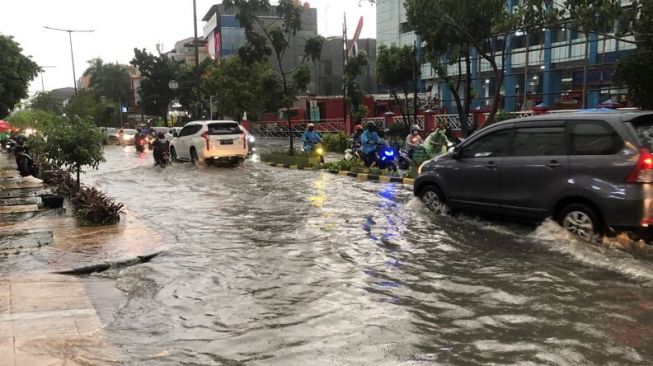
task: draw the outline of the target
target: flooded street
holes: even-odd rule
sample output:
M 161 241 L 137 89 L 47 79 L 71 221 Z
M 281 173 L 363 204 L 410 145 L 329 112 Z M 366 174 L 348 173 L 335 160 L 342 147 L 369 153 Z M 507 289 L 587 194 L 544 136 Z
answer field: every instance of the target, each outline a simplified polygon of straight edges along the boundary
M 153 167 L 150 153 L 140 157 L 132 148 L 110 147 L 106 150 L 107 162 L 87 174 L 84 181 L 99 186 L 160 234 L 170 250 L 147 263 L 95 275 L 114 278 L 118 287 L 126 293 L 127 302 L 104 329 L 109 340 L 125 355 L 127 364 L 168 365 L 328 365 L 611 364 L 650 364 L 653 360 L 653 264 L 618 251 L 599 248 L 573 240 L 554 223 L 545 223 L 538 228 L 462 217 L 435 217 L 429 214 L 407 186 L 359 181 L 322 172 L 286 170 L 251 161 L 235 169 L 177 164 L 165 170 Z M 88 356 L 97 363 L 105 361 L 100 354 Z

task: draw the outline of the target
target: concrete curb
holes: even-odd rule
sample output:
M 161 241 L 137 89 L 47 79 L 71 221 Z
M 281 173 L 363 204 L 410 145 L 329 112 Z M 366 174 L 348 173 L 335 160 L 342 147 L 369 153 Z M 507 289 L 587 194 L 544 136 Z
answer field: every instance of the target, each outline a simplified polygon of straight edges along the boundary
M 109 261 L 90 265 L 56 271 L 52 271 L 48 273 L 71 275 L 83 275 L 105 271 L 111 268 L 131 266 L 149 262 L 164 251 L 158 251 L 156 252 L 141 255 L 131 258 L 124 258 L 113 261 Z
M 410 178 L 405 178 L 388 176 L 380 175 L 374 175 L 366 173 L 362 173 L 350 171 L 341 171 L 318 168 L 310 167 L 301 167 L 290 165 L 275 163 L 265 162 L 270 166 L 290 169 L 305 170 L 310 170 L 314 171 L 321 170 L 325 170 L 330 173 L 335 174 L 341 176 L 346 176 L 355 178 L 362 181 L 369 181 L 387 183 L 397 183 L 407 185 L 414 185 L 414 179 Z

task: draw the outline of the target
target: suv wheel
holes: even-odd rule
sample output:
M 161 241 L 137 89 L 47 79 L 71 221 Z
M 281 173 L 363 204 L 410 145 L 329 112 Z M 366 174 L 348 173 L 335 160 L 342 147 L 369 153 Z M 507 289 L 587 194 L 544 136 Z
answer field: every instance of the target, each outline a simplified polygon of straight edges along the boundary
M 190 151 L 190 159 L 192 164 L 195 165 L 197 164 L 199 159 L 195 148 L 193 146 Z
M 420 194 L 420 197 L 423 203 L 432 211 L 438 215 L 446 215 L 450 213 L 450 211 L 448 207 L 444 201 L 442 195 L 437 187 L 432 185 L 428 185 L 423 187 Z
M 568 231 L 584 240 L 591 242 L 595 242 L 599 241 L 603 233 L 602 224 L 596 211 L 588 205 L 580 203 L 575 203 L 567 206 L 562 209 L 558 217 L 558 221 L 561 226 Z
M 176 151 L 174 147 L 170 147 L 170 152 L 171 162 L 177 162 L 177 156 Z

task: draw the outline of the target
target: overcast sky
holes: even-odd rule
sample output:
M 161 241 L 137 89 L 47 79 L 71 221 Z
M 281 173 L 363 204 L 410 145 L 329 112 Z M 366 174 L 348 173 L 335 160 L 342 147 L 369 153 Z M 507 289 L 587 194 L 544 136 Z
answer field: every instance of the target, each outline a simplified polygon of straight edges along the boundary
M 157 43 L 161 42 L 166 50 L 171 49 L 177 40 L 193 36 L 192 15 L 192 0 L 1 0 L 0 33 L 13 36 L 22 47 L 26 55 L 31 55 L 34 61 L 43 66 L 55 66 L 44 70 L 43 77 L 46 90 L 64 87 L 73 86 L 73 81 L 68 37 L 67 33 L 47 30 L 42 26 L 72 29 L 94 29 L 93 33 L 73 33 L 76 75 L 80 76 L 87 67 L 86 61 L 99 56 L 106 62 L 128 63 L 132 59 L 134 46 L 154 51 Z M 375 8 L 368 3 L 359 4 L 359 0 L 311 0 L 311 6 L 318 9 L 318 30 L 322 36 L 341 35 L 343 12 L 347 12 L 349 38 L 353 34 L 358 18 L 365 16 L 362 38 L 375 38 Z M 197 0 L 198 34 L 202 35 L 203 23 L 201 19 L 212 5 L 222 0 Z M 29 87 L 31 93 L 41 90 L 41 80 L 38 76 Z

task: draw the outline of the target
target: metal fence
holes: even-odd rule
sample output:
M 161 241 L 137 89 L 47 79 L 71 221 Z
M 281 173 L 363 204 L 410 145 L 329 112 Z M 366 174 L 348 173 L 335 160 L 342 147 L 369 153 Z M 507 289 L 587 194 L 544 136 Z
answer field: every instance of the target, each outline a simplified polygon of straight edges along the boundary
M 258 138 L 289 138 L 288 121 L 259 121 L 249 123 L 249 129 L 250 133 Z M 309 123 L 315 124 L 316 131 L 323 133 L 334 133 L 345 132 L 345 123 L 341 119 L 337 120 L 310 121 L 292 121 L 292 128 L 293 136 L 300 137 L 307 127 Z M 436 124 L 444 123 L 450 130 L 460 130 L 461 126 L 460 119 L 458 114 L 439 114 L 434 116 Z M 363 125 L 372 122 L 376 124 L 378 128 L 386 128 L 386 119 L 381 117 L 374 118 L 363 118 Z M 425 116 L 418 116 L 415 121 L 414 116 L 408 116 L 409 125 L 417 124 L 423 129 L 425 125 Z M 522 118 L 534 115 L 533 111 L 510 112 L 512 118 Z M 468 118 L 468 125 L 471 130 L 474 126 L 473 116 L 471 113 Z M 393 123 L 403 123 L 403 119 L 400 115 L 393 117 Z M 486 112 L 485 117 L 489 115 Z

